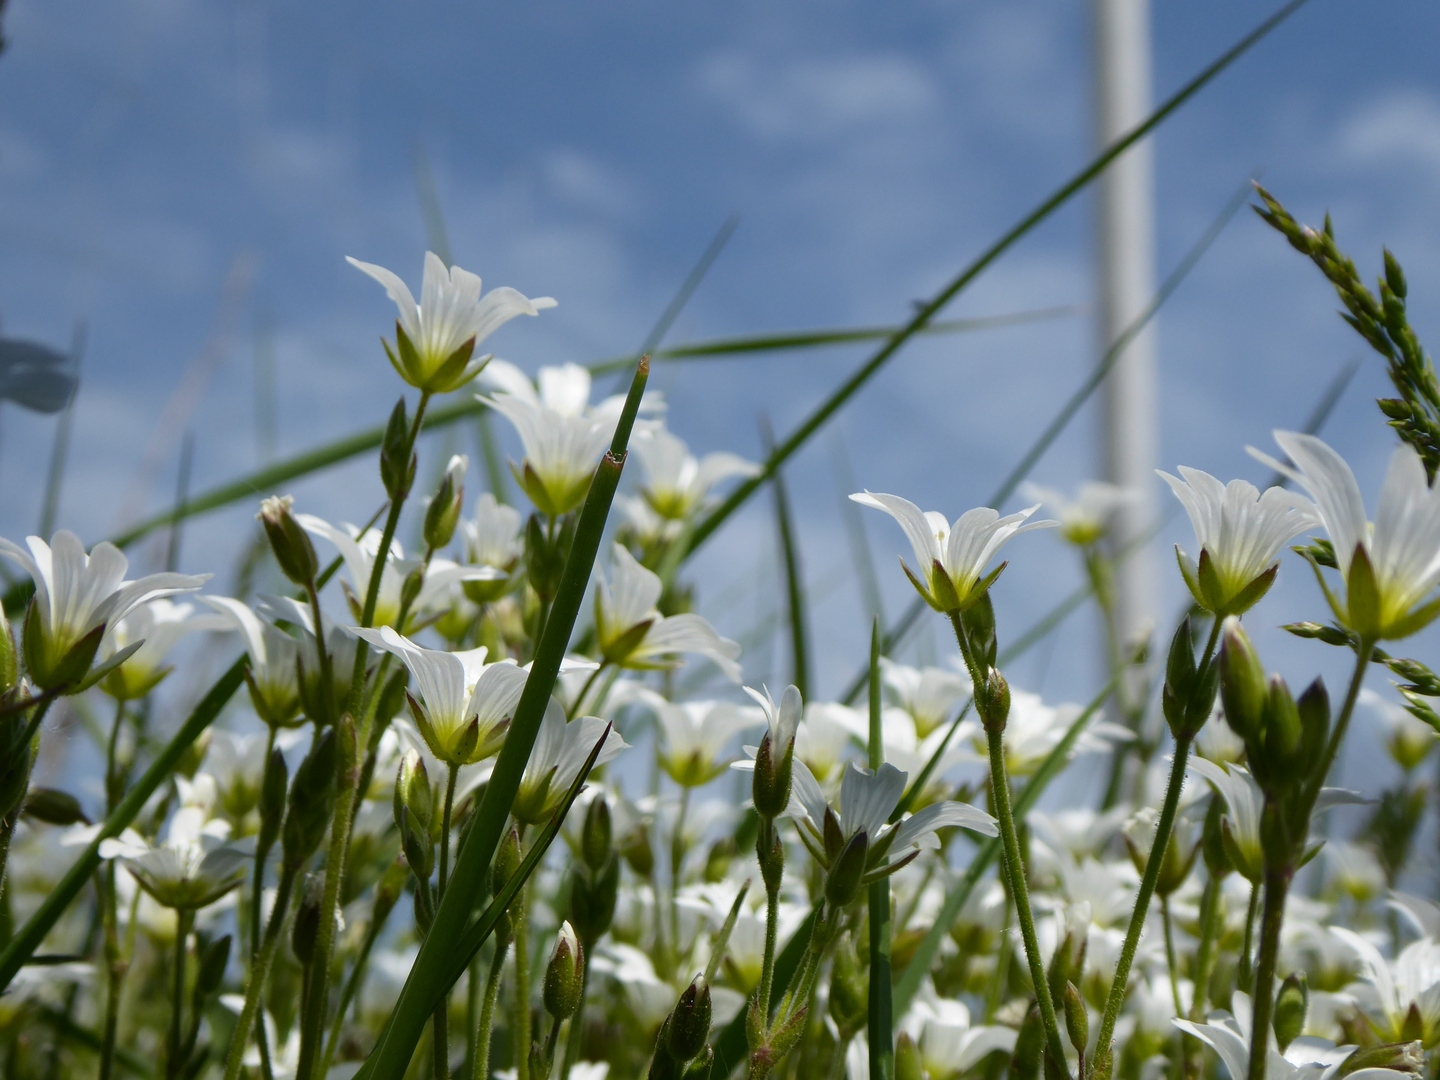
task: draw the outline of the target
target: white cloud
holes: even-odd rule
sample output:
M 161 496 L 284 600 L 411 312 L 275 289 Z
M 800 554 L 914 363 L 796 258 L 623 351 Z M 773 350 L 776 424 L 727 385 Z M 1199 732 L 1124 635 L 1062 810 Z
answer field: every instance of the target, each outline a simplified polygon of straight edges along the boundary
M 1338 147 L 1341 157 L 1360 164 L 1419 165 L 1440 174 L 1440 97 L 1417 88 L 1392 92 L 1362 105 L 1347 118 L 1339 131 Z

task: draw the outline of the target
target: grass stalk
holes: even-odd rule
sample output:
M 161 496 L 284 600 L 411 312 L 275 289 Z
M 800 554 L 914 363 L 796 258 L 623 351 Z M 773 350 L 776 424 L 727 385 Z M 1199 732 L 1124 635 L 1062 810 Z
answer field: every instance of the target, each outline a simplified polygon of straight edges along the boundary
M 867 1011 L 867 1031 L 870 1080 L 892 1080 L 894 1075 L 893 1012 L 891 965 L 891 879 L 887 876 L 870 884 L 868 899 L 869 927 L 869 977 Z M 880 620 L 878 615 L 873 618 L 870 651 L 870 680 L 868 750 L 868 765 L 873 772 L 879 769 L 884 760 L 881 715 L 880 638 Z

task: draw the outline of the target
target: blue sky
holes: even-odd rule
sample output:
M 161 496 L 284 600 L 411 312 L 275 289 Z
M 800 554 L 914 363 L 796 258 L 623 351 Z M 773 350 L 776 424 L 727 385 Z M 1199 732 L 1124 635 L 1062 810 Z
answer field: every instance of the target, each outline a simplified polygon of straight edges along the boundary
M 394 318 L 380 290 L 342 262 L 350 254 L 418 279 L 427 236 L 414 185 L 417 151 L 429 159 L 457 261 L 487 280 L 560 299 L 560 308 L 507 326 L 490 344 L 521 366 L 601 358 L 634 349 L 720 223 L 737 213 L 740 228 L 671 334 L 671 342 L 764 330 L 897 321 L 1080 164 L 1090 151 L 1088 6 L 1080 3 L 579 3 L 377 5 L 12 0 L 0 70 L 0 311 L 5 333 L 64 344 L 80 319 L 90 333 L 60 520 L 92 541 L 169 498 L 183 431 L 196 433 L 195 488 L 229 479 L 255 466 L 254 355 L 273 348 L 281 396 L 279 450 L 290 453 L 384 418 L 399 389 L 377 343 Z M 1440 173 L 1440 9 L 1415 0 L 1370 6 L 1315 0 L 1162 128 L 1157 140 L 1159 271 L 1170 269 L 1252 170 L 1306 221 L 1333 210 L 1340 238 L 1370 276 L 1387 242 L 1410 270 L 1413 319 L 1423 335 L 1434 320 Z M 790 470 L 820 633 L 819 687 L 834 690 L 862 655 L 865 627 L 840 525 L 834 437 L 842 433 L 858 483 L 956 514 L 984 498 L 1094 361 L 1093 326 L 1080 318 L 910 345 Z M 1242 447 L 1304 420 L 1328 379 L 1352 356 L 1366 360 L 1327 432 L 1375 492 L 1390 443 L 1371 402 L 1385 387 L 1379 366 L 1340 322 L 1320 276 L 1247 213 L 1235 219 L 1160 318 L 1163 462 L 1262 479 Z M 758 454 L 757 413 L 786 430 L 865 354 L 849 349 L 675 367 L 656 377 L 670 399 L 671 425 L 697 448 Z M 1090 301 L 1090 201 L 1082 196 L 985 275 L 947 314 L 976 315 Z M 1253 25 L 1269 6 L 1229 1 L 1155 5 L 1155 95 L 1168 94 Z M 742 597 L 718 621 L 739 634 L 768 600 L 726 588 L 774 563 L 769 507 L 763 501 L 708 546 L 697 568 L 704 598 Z M 34 530 L 53 420 L 0 412 L 0 529 L 12 537 Z M 1057 541 L 1037 535 L 1019 541 L 999 593 L 1005 627 L 1022 628 L 1077 576 Z M 369 464 L 294 486 L 303 506 L 334 518 L 364 519 L 381 497 Z M 1022 664 L 1020 679 L 1079 697 L 1094 677 L 1086 625 L 1078 621 L 1053 655 Z M 225 588 L 248 510 L 204 519 L 186 535 L 185 568 L 215 570 Z M 1070 487 L 1092 473 L 1094 431 L 1088 412 L 1035 471 L 1036 480 Z M 1314 586 L 1291 564 L 1264 615 L 1270 623 L 1320 615 Z M 892 614 L 909 598 L 896 566 L 901 533 L 878 515 L 870 530 Z M 1276 661 L 1307 677 L 1332 659 L 1267 634 Z M 786 666 L 780 654 L 746 672 L 775 679 Z M 1166 613 L 1180 601 L 1179 578 L 1167 573 Z M 1183 517 L 1166 540 L 1188 539 Z

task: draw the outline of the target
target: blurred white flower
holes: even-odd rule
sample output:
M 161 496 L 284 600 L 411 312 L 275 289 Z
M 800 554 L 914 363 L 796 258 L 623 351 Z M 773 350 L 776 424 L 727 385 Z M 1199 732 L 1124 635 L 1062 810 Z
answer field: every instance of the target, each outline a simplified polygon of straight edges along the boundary
M 532 825 L 547 820 L 565 797 L 603 736 L 605 741 L 595 761 L 596 768 L 614 759 L 628 745 L 606 720 L 591 716 L 577 717 L 567 723 L 563 707 L 551 697 L 543 718 L 511 811 L 518 820 Z
M 1360 984 L 1350 987 L 1358 1005 L 1383 1042 L 1402 1042 L 1417 1038 L 1428 1049 L 1440 1042 L 1440 943 L 1428 938 L 1422 938 L 1405 947 L 1393 961 L 1387 960 L 1371 940 L 1344 926 L 1330 926 L 1330 932 L 1350 947 L 1360 962 Z
M 658 425 L 637 433 L 632 445 L 645 473 L 640 490 L 646 502 L 660 517 L 669 520 L 681 520 L 688 516 L 702 503 L 712 487 L 726 479 L 758 475 L 761 467 L 732 453 L 716 452 L 699 459 L 690 453 L 684 441 Z
M 700 787 L 726 770 L 732 759 L 722 754 L 734 735 L 765 722 L 759 710 L 739 706 L 729 702 L 707 701 L 672 704 L 652 692 L 643 699 L 655 716 L 662 741 L 658 751 L 660 765 L 675 782 L 685 787 Z
M 897 704 L 911 716 L 918 736 L 923 739 L 942 724 L 954 719 L 956 710 L 971 694 L 969 677 L 958 671 L 935 667 L 916 668 L 898 664 L 882 656 L 880 663 L 885 686 L 889 688 Z
M 1045 506 L 1058 517 L 1061 534 L 1067 541 L 1081 547 L 1096 543 L 1105 535 L 1116 512 L 1136 501 L 1137 495 L 1133 490 L 1102 481 L 1084 481 L 1073 498 L 1056 489 L 1028 482 L 1021 485 L 1021 493 L 1027 499 Z
M 119 859 L 143 889 L 164 906 L 179 910 L 195 910 L 212 904 L 240 884 L 251 861 L 250 853 L 226 843 L 230 833 L 229 823 L 208 818 L 206 810 L 192 802 L 173 813 L 164 842 L 152 846 L 131 833 L 103 841 L 99 850 L 100 857 Z
M 233 628 L 230 620 L 219 614 L 197 614 L 194 605 L 186 603 L 179 604 L 164 598 L 151 601 L 133 610 L 115 624 L 102 643 L 98 657 L 101 661 L 137 642 L 139 646 L 120 666 L 107 674 L 99 685 L 105 692 L 120 700 L 135 700 L 142 698 L 158 685 L 172 669 L 164 664 L 169 651 L 187 634 L 200 631 L 225 631 Z
M 243 602 L 229 597 L 201 596 L 200 600 L 229 618 L 242 635 L 248 654 L 247 682 L 254 707 L 261 720 L 271 727 L 289 726 L 296 718 L 300 708 L 297 661 L 300 642 L 268 621 L 263 621 Z

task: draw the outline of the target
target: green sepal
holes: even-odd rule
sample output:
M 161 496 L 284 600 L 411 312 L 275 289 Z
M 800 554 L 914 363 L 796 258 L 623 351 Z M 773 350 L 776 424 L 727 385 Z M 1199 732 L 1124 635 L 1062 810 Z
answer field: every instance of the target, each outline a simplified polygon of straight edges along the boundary
M 1383 635 L 1382 617 L 1383 609 L 1382 600 L 1371 561 L 1363 545 L 1357 544 L 1346 575 L 1346 600 L 1347 616 L 1346 625 L 1364 639 L 1374 641 Z

